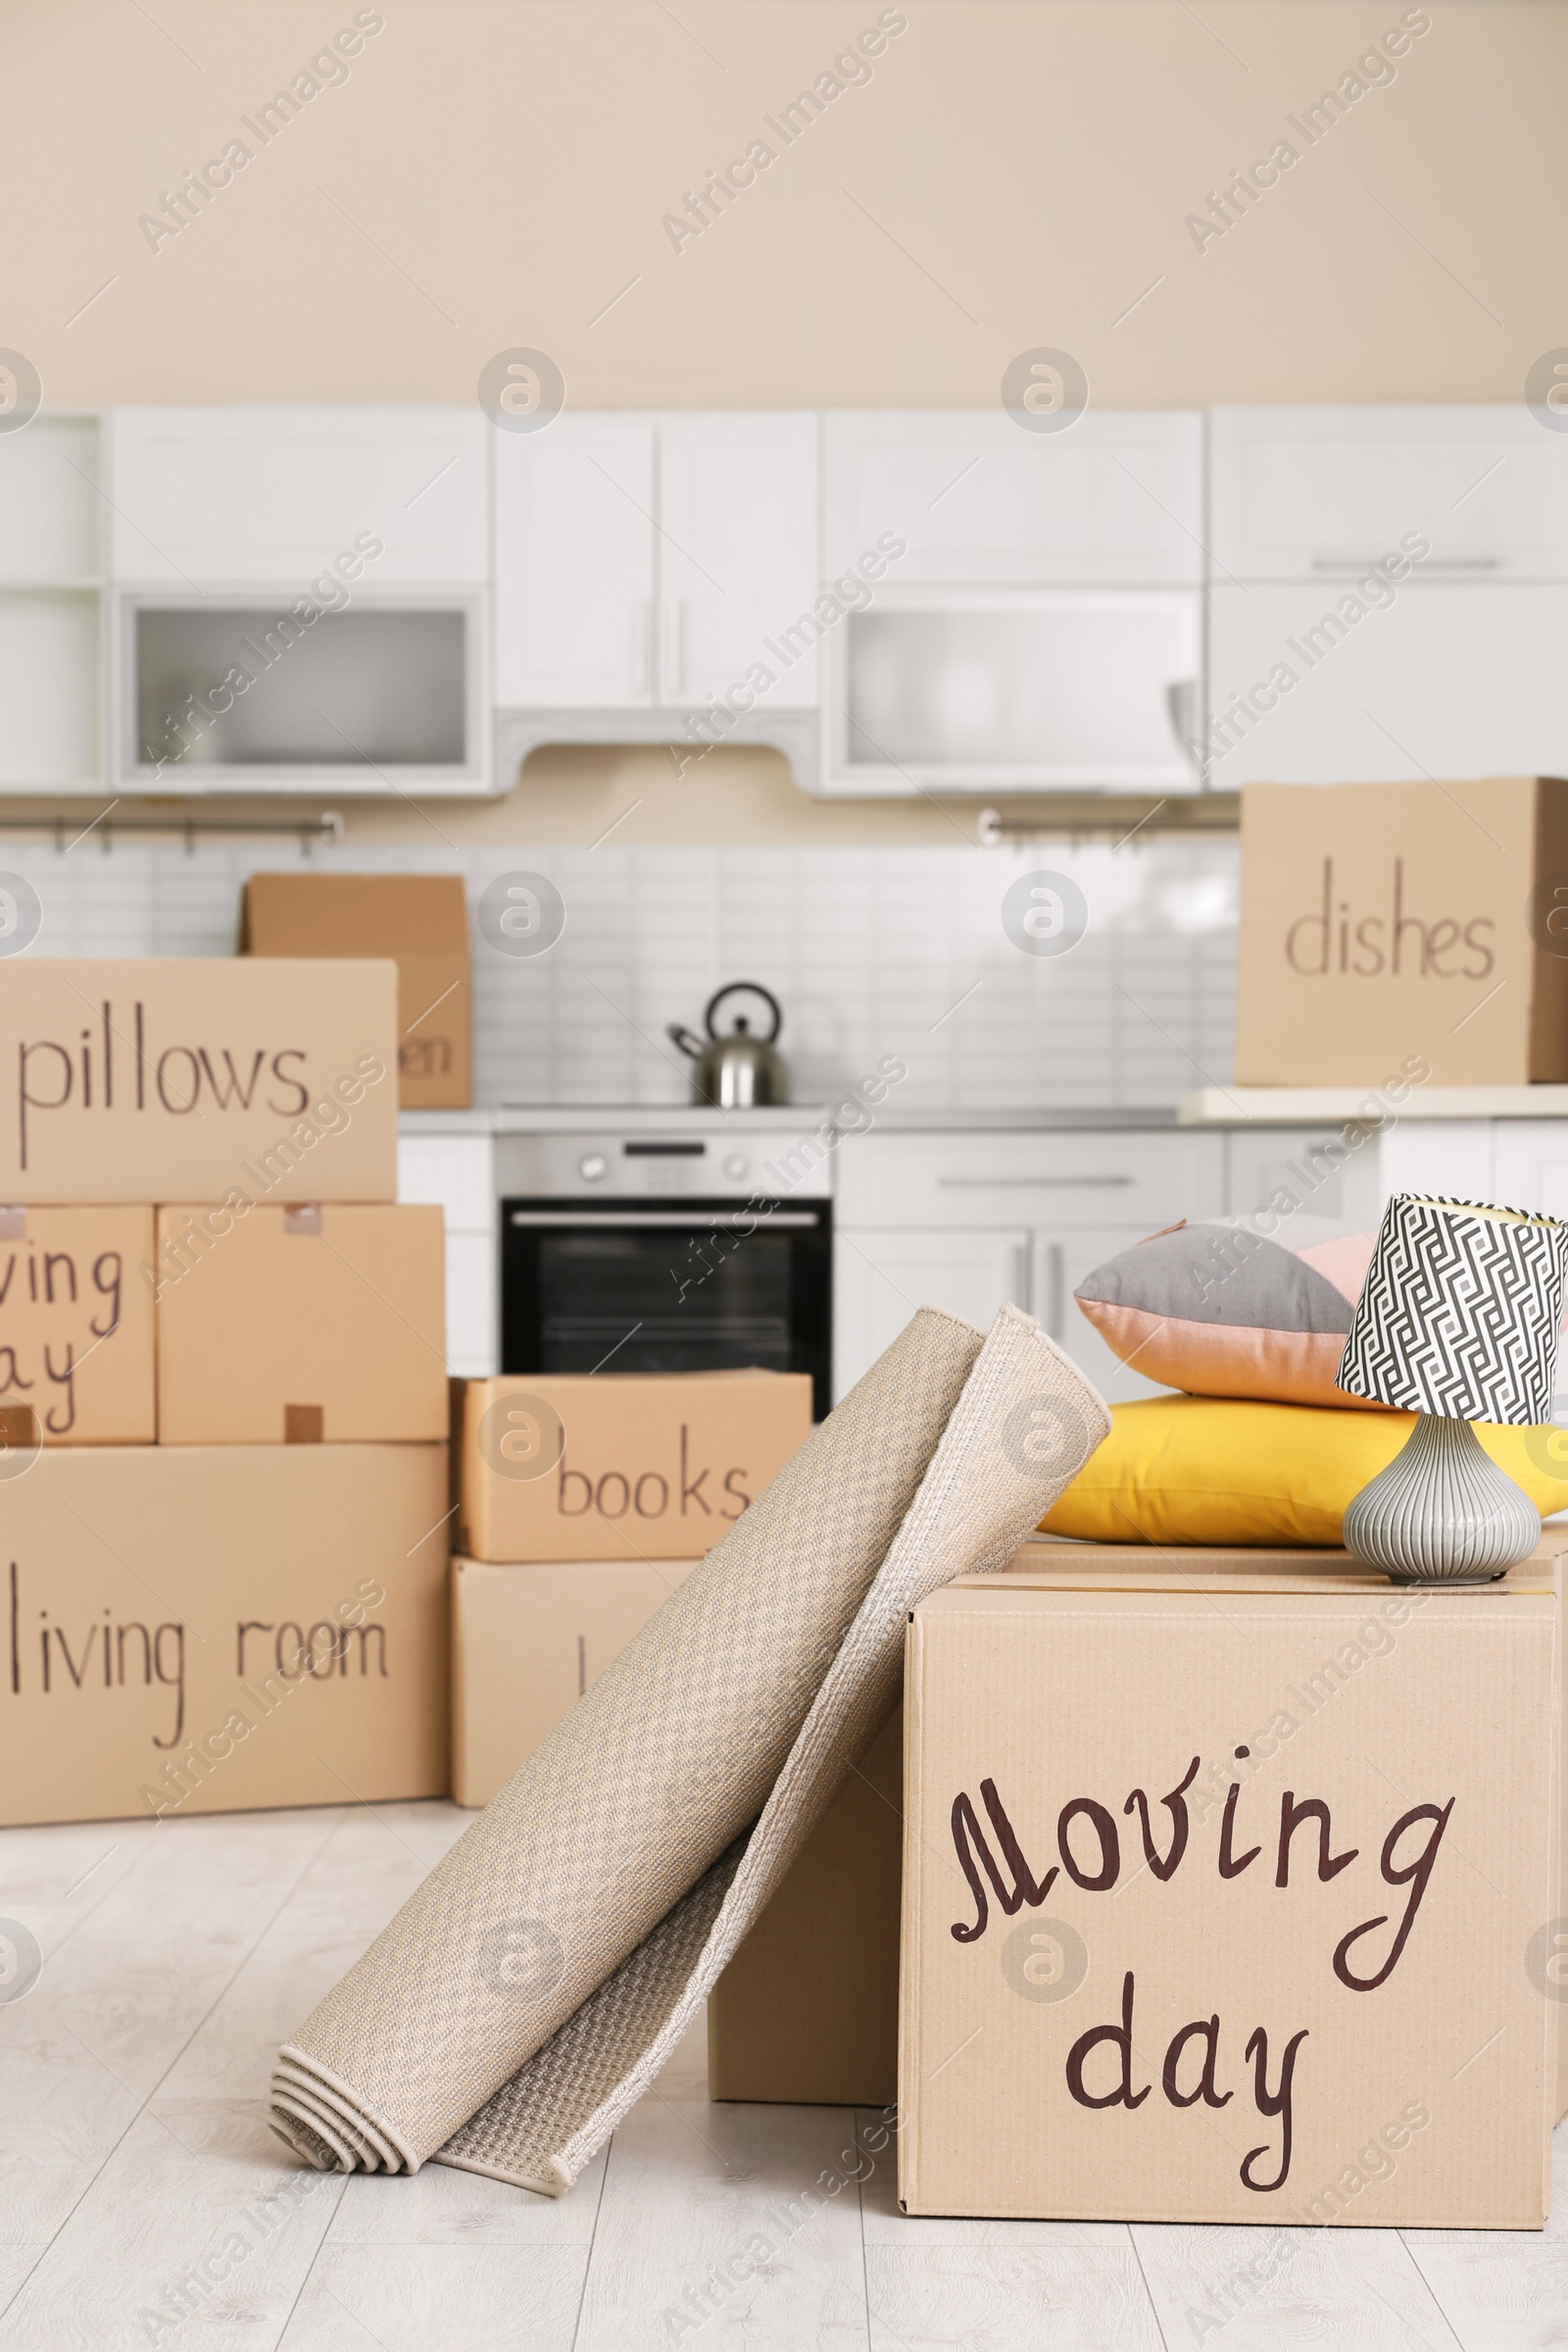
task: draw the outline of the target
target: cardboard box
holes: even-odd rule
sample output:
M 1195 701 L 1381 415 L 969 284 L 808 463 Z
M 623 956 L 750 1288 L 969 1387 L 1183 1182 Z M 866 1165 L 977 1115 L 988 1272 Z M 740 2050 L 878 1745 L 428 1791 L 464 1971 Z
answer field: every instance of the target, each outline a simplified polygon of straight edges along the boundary
M 709 2094 L 711 2099 L 887 2107 L 897 2098 L 899 1952 L 903 1828 L 903 1710 L 899 1707 L 872 1741 L 716 1984 L 709 2000 Z
M 139 1270 L 152 1251 L 153 1210 L 122 1204 L 44 1207 L 0 1206 L 0 1408 L 18 1418 L 14 1442 L 64 1445 L 151 1443 L 156 1433 L 153 1302 Z
M 464 887 L 460 877 L 423 874 L 254 874 L 244 888 L 240 953 L 264 957 L 392 957 L 398 966 L 398 1098 L 403 1108 L 460 1108 L 472 1102 L 472 1030 L 470 943 Z
M 447 1778 L 445 1447 L 406 1446 L 63 1448 L 47 1451 L 5 1488 L 5 1541 L 0 1575 L 0 1819 L 5 1825 L 424 1797 L 444 1793 Z
M 908 1639 L 900 2199 L 912 2214 L 1458 2228 L 1541 2228 L 1546 2209 L 1557 2013 L 1542 1959 L 1556 1930 L 1560 1707 L 1554 1561 L 1535 1561 L 1490 1589 L 1404 1591 L 1346 1566 L 1247 1569 L 1187 1551 L 1158 1570 L 1032 1550 L 1008 1571 L 944 1588 L 917 1608 Z
M 1568 1080 L 1568 784 L 1548 779 L 1508 778 L 1455 783 L 1245 787 L 1242 805 L 1242 889 L 1236 1076 L 1244 1085 L 1381 1085 L 1400 1073 L 1444 1085 Z
M 494 1564 L 457 1555 L 451 1572 L 452 1789 L 457 1803 L 477 1808 L 490 1800 L 698 1563 L 692 1559 Z
M 397 1101 L 387 1076 L 396 1064 L 395 970 L 389 962 L 272 962 L 235 958 L 56 959 L 20 956 L 0 960 L 0 1202 L 49 1203 L 223 1200 L 233 1191 L 255 1200 L 372 1201 L 396 1197 Z
M 437 1206 L 319 1203 L 289 1207 L 262 1204 L 236 1216 L 227 1207 L 163 1206 L 157 1211 L 158 1435 L 165 1445 L 280 1445 L 285 1443 L 443 1441 L 447 1433 L 443 1216 Z
M 613 1558 L 674 1559 L 708 1551 L 811 1434 L 811 1383 L 808 1375 L 748 1370 L 695 1374 L 528 1375 L 455 1383 L 453 1434 L 460 1504 L 457 1549 L 488 1562 L 553 1561 Z

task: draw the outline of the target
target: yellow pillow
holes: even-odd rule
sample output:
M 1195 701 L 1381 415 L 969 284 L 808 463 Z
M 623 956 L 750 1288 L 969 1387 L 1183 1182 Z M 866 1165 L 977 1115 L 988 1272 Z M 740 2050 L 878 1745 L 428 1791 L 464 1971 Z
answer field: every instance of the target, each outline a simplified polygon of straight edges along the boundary
M 1413 1424 L 1414 1414 L 1182 1396 L 1112 1406 L 1112 1430 L 1041 1524 L 1044 1531 L 1073 1538 L 1116 1543 L 1339 1545 L 1343 1511 L 1357 1492 L 1395 1457 Z M 1568 1432 L 1477 1423 L 1475 1433 L 1492 1459 L 1516 1481 L 1544 1515 L 1568 1509 Z

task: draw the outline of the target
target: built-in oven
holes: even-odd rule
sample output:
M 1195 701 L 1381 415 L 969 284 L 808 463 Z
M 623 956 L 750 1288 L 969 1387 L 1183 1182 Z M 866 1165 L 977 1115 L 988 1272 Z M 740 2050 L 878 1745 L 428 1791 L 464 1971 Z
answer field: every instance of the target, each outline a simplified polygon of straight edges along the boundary
M 567 1135 L 508 1137 L 503 1148 L 501 1355 L 504 1373 L 684 1372 L 750 1367 L 807 1373 L 812 1380 L 815 1418 L 824 1418 L 831 1404 L 832 1207 L 827 1153 L 781 1131 L 739 1148 L 730 1132 L 705 1135 Z

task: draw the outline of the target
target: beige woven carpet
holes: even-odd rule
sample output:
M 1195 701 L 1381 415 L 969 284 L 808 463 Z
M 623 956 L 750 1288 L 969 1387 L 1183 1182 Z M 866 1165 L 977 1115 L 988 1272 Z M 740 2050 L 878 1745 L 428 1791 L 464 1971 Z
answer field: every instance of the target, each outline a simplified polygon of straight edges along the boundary
M 941 1582 L 1008 1558 L 1110 1427 L 1091 1385 L 1029 1317 L 1004 1308 L 988 1339 L 955 1319 L 924 1309 L 487 1808 L 280 2054 L 272 2082 L 272 2126 L 308 2161 L 324 2169 L 414 2170 L 430 2157 L 552 2194 L 566 2189 L 652 2079 L 896 1697 L 908 1608 Z

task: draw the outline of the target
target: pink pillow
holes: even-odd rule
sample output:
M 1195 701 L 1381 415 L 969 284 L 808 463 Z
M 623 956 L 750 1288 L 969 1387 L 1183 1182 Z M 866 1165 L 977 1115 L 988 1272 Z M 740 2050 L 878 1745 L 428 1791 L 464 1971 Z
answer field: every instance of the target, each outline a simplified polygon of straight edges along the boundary
M 1154 1382 L 1198 1395 L 1373 1409 L 1336 1385 L 1336 1374 L 1377 1234 L 1301 1213 L 1280 1217 L 1271 1236 L 1257 1232 L 1258 1216 L 1181 1223 L 1123 1251 L 1087 1276 L 1074 1293 L 1082 1310 L 1117 1356 Z

